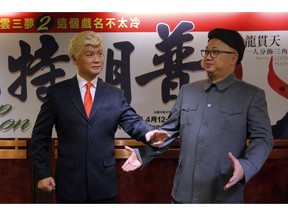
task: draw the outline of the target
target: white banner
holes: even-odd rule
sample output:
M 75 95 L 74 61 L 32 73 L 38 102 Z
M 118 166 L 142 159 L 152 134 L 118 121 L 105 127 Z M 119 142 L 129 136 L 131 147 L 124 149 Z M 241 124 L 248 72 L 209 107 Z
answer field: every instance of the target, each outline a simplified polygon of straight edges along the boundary
M 206 78 L 206 74 L 200 67 L 199 61 L 201 60 L 200 50 L 206 48 L 208 31 L 193 31 L 193 21 L 182 21 L 174 29 L 170 28 L 169 34 L 165 36 L 165 29 L 169 29 L 169 23 L 158 24 L 163 28 L 155 28 L 156 32 L 104 32 L 100 33 L 103 39 L 106 61 L 106 65 L 100 77 L 105 81 L 125 90 L 125 95 L 133 108 L 150 124 L 156 129 L 167 119 L 182 84 Z M 39 33 L 6 33 L 0 34 L 0 72 L 1 76 L 0 83 L 0 138 L 30 138 L 34 124 L 44 96 L 46 87 L 52 84 L 74 76 L 76 72 L 76 68 L 68 58 L 67 49 L 70 39 L 76 34 L 67 32 L 61 33 Z M 288 110 L 287 86 L 288 80 L 288 31 L 273 31 L 239 31 L 242 35 L 246 42 L 246 48 L 241 68 L 237 74 L 240 78 L 265 90 L 272 125 L 284 116 Z M 129 138 L 126 133 L 119 129 L 116 134 L 116 138 Z M 268 75 L 274 72 L 271 77 L 277 81 L 273 88 L 273 80 L 269 82 Z

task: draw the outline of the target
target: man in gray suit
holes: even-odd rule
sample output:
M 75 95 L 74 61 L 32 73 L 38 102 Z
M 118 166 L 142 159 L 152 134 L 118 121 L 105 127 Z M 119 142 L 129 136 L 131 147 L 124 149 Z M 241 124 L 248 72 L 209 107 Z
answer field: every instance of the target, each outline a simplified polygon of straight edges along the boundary
M 140 151 L 126 147 L 131 155 L 122 167 L 124 171 L 131 171 L 144 166 L 156 156 L 167 150 L 170 144 L 179 137 L 181 146 L 178 165 L 175 176 L 172 192 L 172 203 L 242 203 L 244 195 L 244 184 L 257 174 L 268 157 L 273 145 L 273 139 L 264 90 L 237 79 L 234 74 L 236 65 L 241 63 L 245 49 L 245 45 L 242 37 L 237 31 L 217 28 L 208 33 L 208 43 L 205 49 L 201 51 L 203 57 L 202 64 L 208 75 L 208 79 L 185 85 L 181 88 L 179 95 L 168 119 L 160 128 L 166 131 L 172 136 L 165 141 L 163 146 L 155 145 L 147 145 L 145 149 Z M 250 142 L 247 147 L 246 142 L 249 137 Z
M 50 192 L 56 190 L 57 203 L 116 203 L 117 188 L 116 161 L 114 157 L 114 141 L 115 135 L 118 125 L 134 139 L 144 142 L 153 141 L 161 143 L 168 133 L 163 131 L 153 130 L 151 126 L 143 120 L 127 102 L 124 96 L 123 90 L 110 85 L 106 83 L 98 77 L 103 68 L 105 60 L 104 55 L 104 49 L 100 35 L 92 31 L 85 31 L 76 35 L 70 42 L 68 51 L 71 59 L 78 69 L 77 74 L 72 78 L 58 83 L 48 88 L 45 100 L 38 115 L 32 134 L 31 144 L 34 169 L 38 188 L 44 191 Z M 51 145 L 51 140 L 52 130 L 54 125 L 57 133 L 58 143 L 58 155 L 56 167 L 55 181 L 49 161 L 49 149 Z M 86 91 L 90 97 L 90 112 L 85 111 L 84 107 L 86 95 Z M 90 89 L 86 89 L 86 83 L 91 85 Z

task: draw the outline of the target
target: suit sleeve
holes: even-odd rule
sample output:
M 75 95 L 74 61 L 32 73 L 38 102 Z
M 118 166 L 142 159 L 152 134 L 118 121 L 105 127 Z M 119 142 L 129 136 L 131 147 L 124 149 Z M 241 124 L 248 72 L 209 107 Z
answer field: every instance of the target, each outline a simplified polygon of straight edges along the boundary
M 142 167 L 143 168 L 151 161 L 156 157 L 161 154 L 168 150 L 171 144 L 177 139 L 179 135 L 180 125 L 181 105 L 183 87 L 180 91 L 180 93 L 177 98 L 176 102 L 171 111 L 171 112 L 168 117 L 168 120 L 161 125 L 160 130 L 163 130 L 168 132 L 171 136 L 171 137 L 165 140 L 163 147 L 159 148 L 158 148 L 148 145 L 142 148 L 138 148 L 140 149 L 136 151 L 136 153 L 138 157 L 141 161 Z
M 31 153 L 33 161 L 34 171 L 36 176 L 36 180 L 38 181 L 47 177 L 51 176 L 49 160 L 49 153 L 51 146 L 51 139 L 52 131 L 54 124 L 55 114 L 52 103 L 50 95 L 49 89 L 48 89 L 45 100 L 41 107 L 38 115 L 32 132 L 31 143 Z
M 258 89 L 255 94 L 251 102 L 248 112 L 248 117 L 247 121 L 248 125 L 248 132 L 250 135 L 250 143 L 245 153 L 244 157 L 239 160 L 244 170 L 245 176 L 245 182 L 249 181 L 253 176 L 257 174 L 267 159 L 273 147 L 273 139 L 271 125 L 267 109 L 267 105 L 265 97 L 265 93 L 262 89 Z
M 124 97 L 124 93 L 122 90 L 120 102 L 121 103 L 120 108 L 121 106 L 121 115 L 119 124 L 127 134 L 138 141 L 146 142 L 145 134 L 154 129 L 138 114 L 137 114 L 135 110 L 128 104 L 126 98 Z

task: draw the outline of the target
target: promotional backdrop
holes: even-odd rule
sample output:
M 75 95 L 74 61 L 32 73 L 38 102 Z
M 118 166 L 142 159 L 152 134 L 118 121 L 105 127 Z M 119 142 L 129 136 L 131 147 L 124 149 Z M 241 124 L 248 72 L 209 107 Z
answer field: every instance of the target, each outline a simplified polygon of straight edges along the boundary
M 171 109 L 174 104 L 181 86 L 187 83 L 206 78 L 205 72 L 200 65 L 201 57 L 200 50 L 205 48 L 207 41 L 207 33 L 214 28 L 228 28 L 238 30 L 245 40 L 246 48 L 242 63 L 235 72 L 238 78 L 263 88 L 266 94 L 271 124 L 282 118 L 288 110 L 288 13 L 190 13 L 144 14 L 96 12 L 90 13 L 42 13 L 15 13 L 0 15 L 0 138 L 30 138 L 34 124 L 48 86 L 74 76 L 76 72 L 76 68 L 69 59 L 67 49 L 70 39 L 78 32 L 92 30 L 100 33 L 103 39 L 106 62 L 105 67 L 100 76 L 103 80 L 124 90 L 126 98 L 133 108 L 150 124 L 155 128 L 159 127 L 167 118 Z M 116 138 L 128 138 L 128 135 L 119 128 L 116 134 Z

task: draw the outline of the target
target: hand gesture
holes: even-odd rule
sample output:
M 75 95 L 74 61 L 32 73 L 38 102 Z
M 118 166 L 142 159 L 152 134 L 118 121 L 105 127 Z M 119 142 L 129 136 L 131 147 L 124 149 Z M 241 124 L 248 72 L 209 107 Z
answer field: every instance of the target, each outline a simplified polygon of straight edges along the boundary
M 244 176 L 244 171 L 239 161 L 235 158 L 231 152 L 229 152 L 228 155 L 229 158 L 232 162 L 233 170 L 234 168 L 233 176 L 229 179 L 228 183 L 224 186 L 224 190 L 229 190 L 227 189 L 234 185 L 241 180 Z
M 151 145 L 155 147 L 161 147 L 163 144 L 166 138 L 171 137 L 169 133 L 165 131 L 157 130 L 153 130 L 146 133 L 145 137 L 147 142 L 151 142 Z
M 141 163 L 138 158 L 134 150 L 131 148 L 127 146 L 125 146 L 125 149 L 131 153 L 130 157 L 126 160 L 122 167 L 123 171 L 130 172 L 128 171 L 133 171 L 139 168 L 140 166 L 141 168 Z

